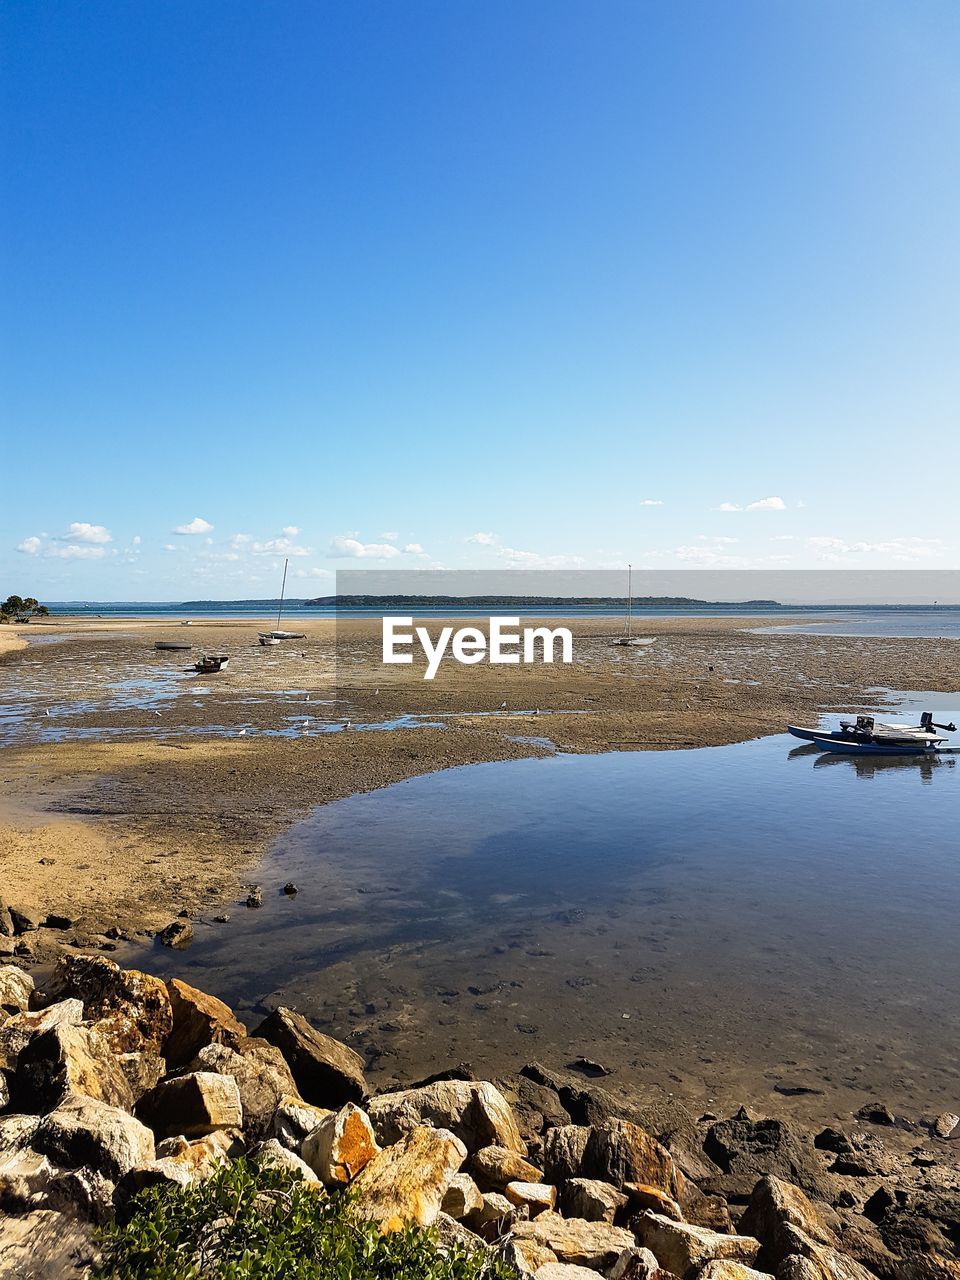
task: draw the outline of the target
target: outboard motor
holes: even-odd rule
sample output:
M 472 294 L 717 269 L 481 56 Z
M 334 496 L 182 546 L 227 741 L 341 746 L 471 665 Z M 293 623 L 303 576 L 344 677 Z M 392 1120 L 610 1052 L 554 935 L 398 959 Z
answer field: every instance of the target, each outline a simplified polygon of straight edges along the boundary
M 875 724 L 875 717 L 867 715 L 858 715 L 856 718 L 856 731 L 860 733 L 871 734 L 874 732 Z
M 937 729 L 947 732 L 956 732 L 956 725 L 952 722 L 948 724 L 940 724 L 933 721 L 933 713 L 929 712 L 925 712 L 921 714 L 920 724 L 920 728 L 927 732 L 932 732 Z

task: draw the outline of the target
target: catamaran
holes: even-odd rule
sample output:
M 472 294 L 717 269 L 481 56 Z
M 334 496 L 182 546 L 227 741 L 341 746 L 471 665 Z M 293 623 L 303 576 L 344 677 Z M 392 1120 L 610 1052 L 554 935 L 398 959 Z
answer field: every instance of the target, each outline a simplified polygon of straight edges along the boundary
M 304 638 L 304 633 L 296 633 L 280 630 L 280 624 L 282 613 L 288 565 L 289 561 L 285 559 L 281 593 L 279 604 L 277 622 L 277 628 L 269 632 L 258 634 L 259 643 L 263 646 L 276 646 L 283 640 Z
M 854 721 L 841 721 L 839 730 L 834 731 L 787 726 L 789 733 L 826 751 L 859 754 L 895 755 L 922 754 L 939 751 L 947 740 L 938 730 L 948 733 L 957 731 L 955 723 L 941 724 L 934 721 L 932 712 L 923 712 L 919 725 L 879 722 L 871 715 L 858 715 Z
M 622 634 L 613 642 L 615 646 L 634 647 L 645 647 L 654 643 L 656 637 L 633 637 L 632 632 L 632 566 L 628 564 L 627 607 Z

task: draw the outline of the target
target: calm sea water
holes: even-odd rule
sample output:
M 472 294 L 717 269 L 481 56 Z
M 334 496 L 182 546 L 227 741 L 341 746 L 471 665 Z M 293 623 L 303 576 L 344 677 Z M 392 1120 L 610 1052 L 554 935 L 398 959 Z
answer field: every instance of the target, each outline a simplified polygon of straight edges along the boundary
M 326 805 L 278 841 L 258 874 L 266 903 L 260 912 L 237 907 L 229 924 L 198 927 L 196 943 L 185 953 L 149 952 L 137 961 L 163 973 L 178 972 L 236 1005 L 252 1021 L 280 1002 L 304 1010 L 322 1026 L 368 1053 L 375 1073 L 404 1079 L 462 1060 L 493 1071 L 536 1057 L 559 1064 L 581 1053 L 610 1065 L 613 1084 L 658 1085 L 707 1101 L 735 1102 L 779 1090 L 803 1090 L 794 1104 L 825 1115 L 878 1095 L 907 1111 L 942 1110 L 960 1100 L 960 939 L 955 920 L 960 891 L 960 757 L 873 760 L 827 756 L 780 736 L 716 749 L 558 757 L 457 768 Z M 943 717 L 960 718 L 960 694 L 915 697 Z M 289 879 L 301 888 L 291 899 L 281 889 Z
M 942 606 L 913 607 L 909 606 L 793 606 L 766 610 L 733 604 L 691 608 L 635 609 L 635 619 L 670 617 L 770 617 L 772 631 L 868 636 L 960 638 L 960 607 Z M 55 603 L 50 606 L 51 614 L 105 618 L 253 618 L 269 620 L 278 603 L 266 601 L 253 606 L 228 602 L 211 602 L 187 606 L 175 603 Z M 381 610 L 337 610 L 331 606 L 309 608 L 289 601 L 283 616 L 283 627 L 294 630 L 298 619 L 380 617 Z M 510 608 L 509 615 L 527 617 L 623 617 L 622 605 L 609 607 L 553 608 Z M 448 608 L 418 608 L 415 615 L 420 618 L 441 617 L 476 617 L 476 608 L 459 610 Z M 777 616 L 808 615 L 811 620 L 800 624 L 777 626 Z

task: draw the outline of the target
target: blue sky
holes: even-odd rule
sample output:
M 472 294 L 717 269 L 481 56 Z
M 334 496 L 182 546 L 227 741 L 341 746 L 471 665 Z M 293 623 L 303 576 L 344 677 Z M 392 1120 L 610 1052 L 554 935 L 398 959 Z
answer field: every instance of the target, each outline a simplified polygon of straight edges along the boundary
M 4 498 L 0 520 L 0 588 L 55 599 L 226 598 L 275 592 L 282 555 L 290 554 L 296 594 L 328 591 L 337 567 L 617 567 L 960 567 L 956 529 L 960 308 L 960 9 L 953 3 L 581 0 L 302 3 L 229 0 L 60 4 L 10 1 L 2 8 L 2 387 Z

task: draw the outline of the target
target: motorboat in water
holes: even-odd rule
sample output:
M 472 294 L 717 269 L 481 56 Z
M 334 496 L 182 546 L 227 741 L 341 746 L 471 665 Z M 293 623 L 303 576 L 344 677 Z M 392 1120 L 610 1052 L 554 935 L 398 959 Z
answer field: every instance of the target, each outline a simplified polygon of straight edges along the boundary
M 824 751 L 858 754 L 889 755 L 919 754 L 941 750 L 946 740 L 937 730 L 956 732 L 956 725 L 935 723 L 931 712 L 924 712 L 918 725 L 881 723 L 872 715 L 858 715 L 854 721 L 841 721 L 840 729 L 832 731 L 791 726 L 786 726 L 792 735 L 816 746 Z

